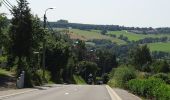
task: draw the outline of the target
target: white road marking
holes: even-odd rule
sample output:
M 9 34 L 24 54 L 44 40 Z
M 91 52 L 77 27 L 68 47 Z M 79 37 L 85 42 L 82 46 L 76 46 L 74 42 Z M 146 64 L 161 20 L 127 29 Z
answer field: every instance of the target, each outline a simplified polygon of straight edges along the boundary
M 122 100 L 117 94 L 110 86 L 106 85 L 106 89 L 107 89 L 110 95 L 112 100 Z
M 65 95 L 68 95 L 70 93 L 65 93 Z

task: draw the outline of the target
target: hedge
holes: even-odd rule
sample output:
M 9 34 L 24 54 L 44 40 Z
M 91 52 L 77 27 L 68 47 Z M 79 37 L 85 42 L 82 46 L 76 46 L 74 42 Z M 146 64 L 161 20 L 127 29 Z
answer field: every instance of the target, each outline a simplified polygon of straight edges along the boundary
M 128 84 L 128 89 L 132 92 L 138 95 L 143 96 L 149 99 L 164 100 L 170 100 L 170 86 L 166 84 L 165 83 L 165 82 L 160 79 L 150 78 L 148 79 L 134 79 L 129 81 Z

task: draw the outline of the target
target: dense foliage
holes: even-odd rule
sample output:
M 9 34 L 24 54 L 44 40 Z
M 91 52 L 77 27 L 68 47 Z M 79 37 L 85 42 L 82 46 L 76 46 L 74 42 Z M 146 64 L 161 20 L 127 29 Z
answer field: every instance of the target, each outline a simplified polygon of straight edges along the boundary
M 136 73 L 134 69 L 130 67 L 125 66 L 121 66 L 117 68 L 110 73 L 111 74 L 110 78 L 111 76 L 111 79 L 108 84 L 114 84 L 114 86 L 118 87 L 122 87 L 123 88 L 124 87 L 125 88 L 128 81 L 132 79 L 136 78 Z
M 146 97 L 149 99 L 164 100 L 169 100 L 170 98 L 170 86 L 165 84 L 162 80 L 158 79 L 151 78 L 149 79 L 137 79 L 131 80 L 128 82 L 128 86 L 129 90 L 136 94 Z

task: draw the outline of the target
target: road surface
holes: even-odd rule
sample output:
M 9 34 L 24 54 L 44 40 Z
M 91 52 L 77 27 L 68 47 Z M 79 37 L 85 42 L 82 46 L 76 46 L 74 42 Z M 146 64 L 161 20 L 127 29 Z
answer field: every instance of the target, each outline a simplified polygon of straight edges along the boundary
M 49 88 L 39 89 L 32 92 L 30 92 L 18 95 L 13 96 L 6 98 L 0 99 L 0 100 L 113 100 L 113 98 L 111 99 L 111 96 L 109 94 L 108 90 L 107 90 L 105 85 L 99 85 L 101 86 L 93 85 L 57 85 Z

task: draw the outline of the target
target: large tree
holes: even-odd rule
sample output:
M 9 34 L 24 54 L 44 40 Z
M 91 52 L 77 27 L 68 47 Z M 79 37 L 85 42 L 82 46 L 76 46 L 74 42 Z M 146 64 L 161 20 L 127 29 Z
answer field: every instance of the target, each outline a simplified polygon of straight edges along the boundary
M 32 44 L 33 38 L 32 34 L 33 30 L 32 27 L 33 25 L 32 20 L 32 16 L 30 12 L 30 8 L 28 6 L 28 2 L 25 0 L 19 0 L 17 1 L 18 5 L 13 8 L 11 12 L 13 16 L 12 20 L 11 21 L 10 33 L 11 45 L 11 50 L 13 51 L 11 51 L 13 55 L 14 56 L 19 58 L 19 60 L 23 57 L 31 58 L 30 57 L 30 56 L 32 52 Z
M 101 74 L 101 75 L 105 73 L 109 73 L 112 69 L 112 68 L 116 68 L 118 64 L 118 62 L 117 62 L 115 54 L 107 50 L 102 50 L 104 51 L 100 50 L 98 51 L 97 52 L 98 59 L 97 63 L 100 68 L 101 69 L 99 74 Z
M 40 19 L 36 16 L 34 16 L 31 14 L 31 10 L 28 6 L 28 2 L 25 0 L 18 0 L 17 2 L 17 6 L 14 6 L 11 12 L 13 16 L 13 17 L 11 20 L 10 31 L 9 29 L 10 45 L 9 52 L 10 56 L 8 58 L 8 63 L 12 64 L 13 61 L 14 63 L 14 59 L 17 64 L 17 74 L 18 76 L 23 69 L 25 72 L 25 85 L 27 86 L 31 86 L 32 84 L 32 78 L 37 79 L 34 77 L 36 77 L 33 72 L 33 70 L 35 67 L 35 63 L 39 63 L 40 62 L 35 59 L 37 59 L 34 55 L 33 57 L 34 51 L 38 52 L 36 51 L 40 52 L 40 48 L 42 47 L 42 42 L 44 38 L 44 31 L 41 25 Z M 34 81 L 36 81 L 35 79 Z
M 130 51 L 130 57 L 131 63 L 135 66 L 136 66 L 137 69 L 145 71 L 148 71 L 149 69 L 148 70 L 149 66 L 148 66 L 152 61 L 152 59 L 150 51 L 148 47 L 146 46 L 148 45 L 144 45 L 142 46 L 138 46 L 134 49 Z

